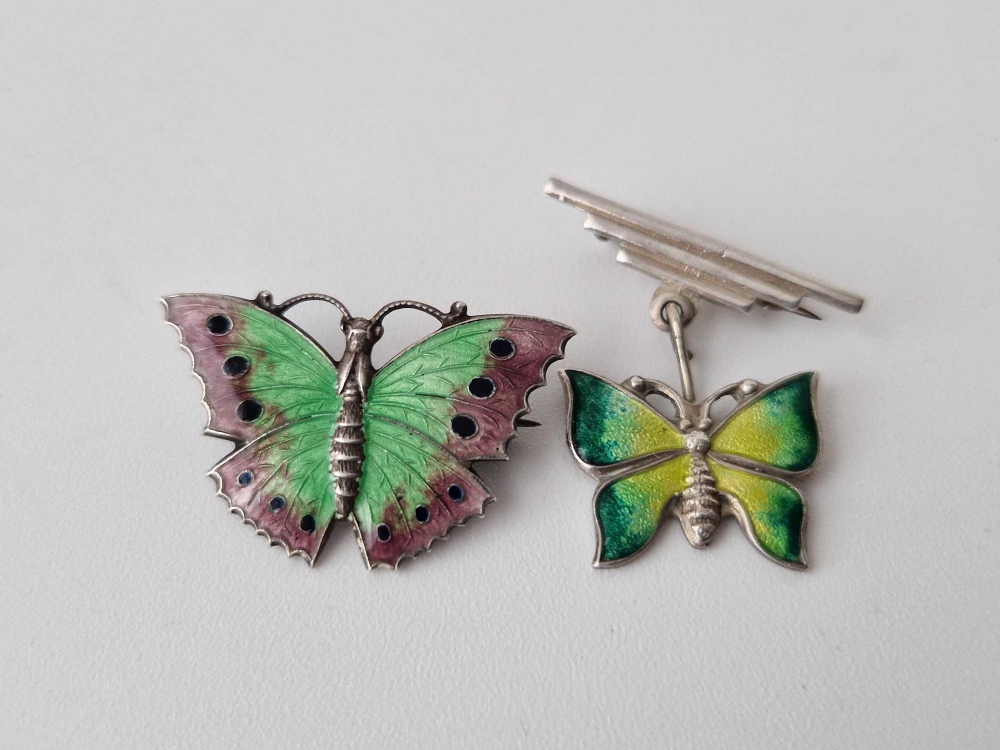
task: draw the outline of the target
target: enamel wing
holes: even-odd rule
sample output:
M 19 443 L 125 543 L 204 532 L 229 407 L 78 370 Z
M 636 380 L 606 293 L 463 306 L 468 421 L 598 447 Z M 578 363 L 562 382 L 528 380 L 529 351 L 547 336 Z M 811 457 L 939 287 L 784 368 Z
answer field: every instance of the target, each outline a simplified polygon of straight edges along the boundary
M 507 459 L 506 448 L 527 409 L 528 393 L 543 384 L 547 367 L 561 356 L 573 330 L 560 324 L 526 316 L 502 315 L 469 317 L 462 302 L 443 312 L 423 303 L 404 301 L 388 304 L 369 319 L 353 317 L 340 302 L 323 294 L 302 295 L 278 304 L 264 291 L 253 300 L 210 294 L 183 294 L 164 298 L 168 318 L 192 357 L 194 373 L 202 380 L 209 419 L 205 434 L 234 441 L 235 449 L 210 472 L 231 509 L 270 541 L 313 564 L 333 520 L 351 520 L 367 566 L 396 566 L 473 516 L 480 516 L 493 495 L 471 468 L 473 461 Z M 392 310 L 415 308 L 435 317 L 442 327 L 375 370 L 370 352 L 383 333 L 382 321 Z M 347 346 L 339 362 L 283 314 L 307 299 L 325 301 L 339 308 Z
M 794 568 L 807 567 L 805 544 L 806 505 L 799 491 L 788 481 L 811 470 L 821 447 L 814 406 L 815 373 L 799 373 L 766 386 L 749 379 L 722 389 L 701 403 L 690 403 L 662 382 L 633 377 L 621 385 L 587 372 L 568 370 L 561 372 L 569 402 L 568 435 L 571 451 L 585 470 L 599 481 L 593 502 L 598 541 L 594 566 L 609 567 L 629 562 L 648 546 L 664 516 L 677 515 L 689 543 L 702 548 L 710 542 L 723 516 L 733 515 L 752 544 L 772 561 Z M 726 395 L 738 401 L 734 410 L 714 426 L 710 413 L 713 405 Z M 667 398 L 676 409 L 676 418 L 671 420 L 652 408 L 645 398 L 655 394 Z

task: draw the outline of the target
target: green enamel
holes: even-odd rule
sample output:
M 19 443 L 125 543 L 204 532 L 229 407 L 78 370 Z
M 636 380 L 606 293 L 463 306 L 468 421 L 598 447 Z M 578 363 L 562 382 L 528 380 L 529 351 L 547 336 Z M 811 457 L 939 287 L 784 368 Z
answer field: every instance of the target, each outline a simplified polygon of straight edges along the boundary
M 442 331 L 415 345 L 384 367 L 375 378 L 368 393 L 367 414 L 410 425 L 428 437 L 442 444 L 447 443 L 450 433 L 450 398 L 486 368 L 488 346 L 506 324 L 504 317 L 470 321 Z M 434 399 L 441 400 L 442 408 L 433 408 Z
M 364 421 L 366 437 L 366 456 L 353 513 L 369 565 L 396 565 L 401 558 L 427 548 L 434 539 L 445 536 L 453 525 L 462 523 L 468 515 L 481 515 L 483 506 L 490 498 L 489 492 L 475 474 L 455 460 L 453 456 L 418 433 L 404 426 L 367 415 Z M 390 534 L 387 539 L 380 536 L 377 529 L 384 524 Z M 458 487 L 463 492 L 457 497 L 450 494 L 450 487 Z
M 175 295 L 165 299 L 168 320 L 176 326 L 193 359 L 194 369 L 204 384 L 204 400 L 210 411 L 208 433 L 231 438 L 240 447 L 215 466 L 212 472 L 232 507 L 270 539 L 284 545 L 290 554 L 300 554 L 313 561 L 335 511 L 334 480 L 330 470 L 331 444 L 343 400 L 336 394 L 337 376 L 335 366 L 316 344 L 292 324 L 244 299 L 217 295 Z
M 664 507 L 673 495 L 683 491 L 690 468 L 690 459 L 687 453 L 609 484 L 600 489 L 595 499 L 595 513 L 599 531 L 600 547 L 598 551 L 598 563 L 608 563 L 622 561 L 638 553 L 650 542 L 658 527 Z
M 248 395 L 255 397 L 266 406 L 264 413 L 256 423 L 262 430 L 271 428 L 279 414 L 287 423 L 322 413 L 333 414 L 335 419 L 341 408 L 342 400 L 336 393 L 337 378 L 336 371 L 331 362 L 299 332 L 281 319 L 261 309 L 248 305 L 240 311 L 244 325 L 233 331 L 227 351 L 228 355 L 238 354 L 246 357 L 252 364 L 247 379 Z
M 770 555 L 779 560 L 791 563 L 802 563 L 802 536 L 805 508 L 802 498 L 794 488 L 780 480 L 726 466 L 709 458 L 708 462 L 719 490 L 735 498 L 746 511 L 753 533 L 762 549 Z
M 620 387 L 601 378 L 581 371 L 567 370 L 565 376 L 570 384 L 572 400 L 569 434 L 573 449 L 583 462 L 592 466 L 607 466 L 639 456 L 662 451 L 680 449 L 684 447 L 682 434 L 665 418 L 641 400 Z
M 804 471 L 812 466 L 818 456 L 819 446 L 819 432 L 813 407 L 812 388 L 815 373 L 805 373 L 791 378 L 751 402 L 726 421 L 712 437 L 712 451 L 740 457 L 792 472 Z
M 306 419 L 284 426 L 260 441 L 260 458 L 269 469 L 268 478 L 261 482 L 262 501 L 265 505 L 272 496 L 281 495 L 294 507 L 295 512 L 291 517 L 295 522 L 307 513 L 315 516 L 317 528 L 325 528 L 335 513 L 334 482 L 330 472 L 330 453 L 333 434 L 336 428 L 336 415 L 324 415 Z
M 366 443 L 366 456 L 354 512 L 362 528 L 369 529 L 381 521 L 386 505 L 398 497 L 411 498 L 424 498 L 428 493 L 429 488 L 426 480 L 435 468 L 447 469 L 448 454 L 401 425 L 387 422 L 366 413 L 364 420 Z M 407 520 L 413 523 L 413 512 L 417 503 L 407 502 L 405 509 Z
M 525 411 L 527 393 L 543 383 L 546 365 L 561 355 L 562 346 L 573 330 L 549 321 L 516 315 L 466 319 L 448 326 L 411 346 L 377 372 L 368 390 L 364 408 L 365 457 L 354 514 L 369 564 L 396 565 L 402 557 L 418 552 L 471 515 L 481 515 L 483 506 L 493 496 L 468 466 L 474 460 L 505 457 L 504 447 L 516 431 L 515 418 Z M 490 384 L 489 394 L 471 386 L 476 380 Z M 498 338 L 508 342 L 507 351 L 490 346 Z M 471 430 L 455 427 L 462 423 L 473 426 Z

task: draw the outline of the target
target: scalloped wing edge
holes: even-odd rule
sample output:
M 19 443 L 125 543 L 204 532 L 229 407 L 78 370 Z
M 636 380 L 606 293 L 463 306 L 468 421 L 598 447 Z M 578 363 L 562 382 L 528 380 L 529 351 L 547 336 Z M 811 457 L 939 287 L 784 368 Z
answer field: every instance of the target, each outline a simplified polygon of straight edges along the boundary
M 292 548 L 281 539 L 273 538 L 266 530 L 262 529 L 223 491 L 222 479 L 215 469 L 248 444 L 250 444 L 234 436 L 211 429 L 212 410 L 206 399 L 207 393 L 206 382 L 196 370 L 194 352 L 184 343 L 183 330 L 166 317 L 164 323 L 173 329 L 177 334 L 179 347 L 187 353 L 191 362 L 190 374 L 202 385 L 201 402 L 206 411 L 207 421 L 202 431 L 202 435 L 229 440 L 234 443 L 235 449 L 216 464 L 207 474 L 216 484 L 216 496 L 225 500 L 231 513 L 239 516 L 243 523 L 250 526 L 256 534 L 265 538 L 270 546 L 279 546 L 285 550 L 287 558 L 302 557 L 311 569 L 315 564 L 315 558 L 303 550 Z M 184 294 L 162 296 L 159 301 L 163 306 L 165 314 L 169 315 L 168 297 L 193 296 Z M 206 294 L 195 296 L 218 297 L 229 297 L 229 295 Z M 232 297 L 248 304 L 254 304 L 252 300 Z
M 231 441 L 238 447 L 243 447 L 251 441 L 245 441 L 236 436 L 216 430 L 210 428 L 213 412 L 207 400 L 207 385 L 205 381 L 195 368 L 196 364 L 193 351 L 185 344 L 183 331 L 167 317 L 163 321 L 177 332 L 179 346 L 188 354 L 191 361 L 190 370 L 201 386 L 201 401 L 206 410 L 207 421 L 202 430 L 203 435 Z M 261 309 L 254 300 L 250 300 L 232 295 L 228 295 L 208 293 L 179 293 L 161 297 L 159 301 L 163 306 L 166 317 L 170 312 L 168 300 L 173 298 L 190 297 L 206 297 L 239 301 L 248 305 Z M 318 349 L 331 363 L 336 370 L 338 363 L 311 335 L 294 323 L 281 315 L 265 310 L 290 326 Z
M 303 550 L 292 548 L 280 539 L 274 538 L 263 529 L 259 528 L 255 521 L 247 516 L 245 512 L 222 490 L 222 479 L 215 469 L 229 458 L 228 456 L 215 466 L 207 475 L 213 479 L 217 485 L 216 496 L 225 499 L 228 505 L 230 512 L 239 516 L 243 523 L 252 527 L 256 534 L 265 538 L 271 546 L 279 546 L 284 549 L 288 558 L 303 557 L 311 569 L 314 565 L 316 559 Z
M 352 513 L 349 517 L 353 525 L 356 541 L 360 548 L 363 559 L 369 571 L 379 568 L 387 568 L 393 570 L 398 570 L 399 566 L 403 561 L 415 558 L 422 553 L 429 552 L 436 541 L 447 539 L 455 528 L 466 525 L 470 519 L 485 517 L 485 508 L 497 500 L 490 490 L 489 496 L 483 502 L 482 507 L 479 513 L 471 513 L 448 525 L 445 529 L 444 533 L 433 537 L 424 545 L 401 555 L 392 563 L 378 561 L 373 564 L 368 557 L 361 531 Z M 488 487 L 480 480 L 481 484 L 489 491 Z
M 199 383 L 201 387 L 201 402 L 206 411 L 207 421 L 202 430 L 203 435 L 232 441 L 237 447 L 245 443 L 235 436 L 217 431 L 210 428 L 213 413 L 211 407 L 207 401 L 207 383 L 195 369 L 196 364 L 194 353 L 184 342 L 184 335 L 180 327 L 167 318 L 163 321 L 177 333 L 179 347 L 187 353 L 191 362 L 190 373 Z M 160 302 L 163 306 L 165 314 L 169 315 L 169 309 L 168 298 L 184 295 L 170 295 L 160 298 Z
M 565 358 L 565 349 L 568 341 L 578 333 L 575 329 L 560 322 L 538 317 L 513 314 L 490 314 L 488 315 L 471 316 L 446 326 L 442 327 L 421 339 L 411 344 L 395 355 L 379 369 L 376 375 L 405 353 L 444 330 L 473 321 L 506 318 L 517 318 L 543 323 L 564 330 L 564 335 L 560 340 L 558 350 L 541 364 L 539 371 L 539 382 L 528 387 L 522 396 L 522 407 L 513 414 L 511 421 L 513 432 L 503 441 L 497 454 L 468 461 L 458 461 L 467 467 L 478 461 L 508 461 L 507 447 L 518 434 L 518 423 L 520 419 L 530 413 L 529 396 L 535 391 L 547 384 L 547 371 L 552 364 Z M 420 432 L 424 437 L 437 445 L 441 443 Z
M 576 330 L 559 322 L 532 316 L 508 315 L 499 316 L 493 315 L 486 315 L 467 319 L 469 320 L 485 318 L 506 317 L 513 317 L 542 322 L 564 330 L 564 334 L 560 341 L 558 350 L 545 361 L 541 365 L 539 369 L 539 383 L 530 386 L 526 389 L 522 398 L 523 408 L 514 413 L 512 420 L 513 432 L 503 441 L 497 455 L 482 459 L 475 459 L 488 461 L 503 460 L 509 460 L 507 449 L 509 444 L 518 434 L 518 423 L 520 419 L 530 413 L 529 396 L 535 391 L 547 384 L 547 372 L 550 366 L 556 362 L 565 358 L 565 349 L 568 341 L 577 334 Z M 467 462 L 470 466 L 473 462 Z
M 517 437 L 517 424 L 521 418 L 531 413 L 531 408 L 528 404 L 528 397 L 533 393 L 546 384 L 549 369 L 553 364 L 566 357 L 566 344 L 576 335 L 576 331 L 568 326 L 549 320 L 544 321 L 566 329 L 566 333 L 559 342 L 559 350 L 545 361 L 538 370 L 540 382 L 535 385 L 528 386 L 523 398 L 524 408 L 514 413 L 514 417 L 511 422 L 515 429 L 500 447 L 501 456 L 494 459 L 484 459 L 488 461 L 493 460 L 507 461 L 511 458 L 507 454 L 507 447 L 513 439 Z M 544 320 L 541 318 L 534 318 L 534 320 Z
M 517 424 L 521 417 L 531 413 L 531 408 L 528 404 L 528 397 L 533 393 L 546 384 L 549 369 L 554 363 L 566 358 L 566 345 L 576 334 L 576 329 L 555 321 L 544 318 L 538 318 L 526 315 L 513 315 L 512 317 L 536 320 L 561 328 L 565 331 L 559 342 L 559 349 L 538 368 L 539 382 L 528 387 L 523 396 L 524 408 L 515 412 L 511 423 L 514 427 L 514 432 L 504 441 L 500 448 L 503 458 L 498 460 L 506 461 L 511 457 L 507 455 L 507 447 L 513 439 L 517 437 Z M 491 501 L 483 503 L 484 508 Z

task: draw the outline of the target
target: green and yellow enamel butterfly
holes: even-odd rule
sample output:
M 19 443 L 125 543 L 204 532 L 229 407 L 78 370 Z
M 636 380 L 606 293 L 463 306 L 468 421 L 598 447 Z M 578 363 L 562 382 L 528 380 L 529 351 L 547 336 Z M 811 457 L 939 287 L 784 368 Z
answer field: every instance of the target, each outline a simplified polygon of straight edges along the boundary
M 665 512 L 678 516 L 688 541 L 697 548 L 709 544 L 722 517 L 733 514 L 753 545 L 773 561 L 799 570 L 807 565 L 805 546 L 806 507 L 801 494 L 786 480 L 808 473 L 818 458 L 820 440 L 814 405 L 816 374 L 810 372 L 793 375 L 766 386 L 749 379 L 727 386 L 699 404 L 690 403 L 662 382 L 633 377 L 621 386 L 587 371 L 561 371 L 569 402 L 568 439 L 574 455 L 586 471 L 600 481 L 593 500 L 598 541 L 594 567 L 610 567 L 630 561 L 649 545 Z M 723 396 L 733 397 L 739 405 L 714 428 L 709 410 Z M 676 419 L 669 419 L 648 405 L 646 398 L 654 394 L 666 397 L 677 409 Z

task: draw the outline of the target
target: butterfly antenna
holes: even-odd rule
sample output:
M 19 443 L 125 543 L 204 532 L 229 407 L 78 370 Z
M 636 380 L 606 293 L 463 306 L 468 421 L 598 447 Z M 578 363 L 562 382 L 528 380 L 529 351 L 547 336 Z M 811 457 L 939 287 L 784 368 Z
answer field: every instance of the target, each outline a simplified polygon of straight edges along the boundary
M 261 291 L 255 301 L 257 305 L 270 312 L 280 315 L 299 303 L 307 301 L 322 301 L 337 307 L 341 312 L 344 318 L 348 319 L 352 317 L 345 305 L 335 298 L 328 295 L 315 293 L 304 294 L 295 296 L 278 305 L 274 303 L 272 294 L 267 291 Z
M 415 309 L 425 313 L 435 318 L 444 326 L 450 325 L 467 317 L 467 305 L 463 302 L 457 301 L 452 304 L 447 313 L 427 304 L 411 300 L 400 300 L 385 305 L 372 316 L 371 322 L 378 325 L 390 312 L 401 309 Z

